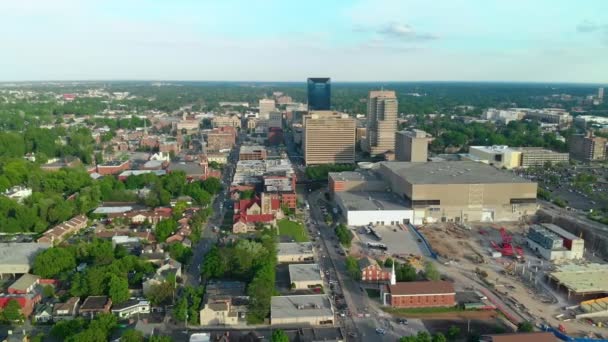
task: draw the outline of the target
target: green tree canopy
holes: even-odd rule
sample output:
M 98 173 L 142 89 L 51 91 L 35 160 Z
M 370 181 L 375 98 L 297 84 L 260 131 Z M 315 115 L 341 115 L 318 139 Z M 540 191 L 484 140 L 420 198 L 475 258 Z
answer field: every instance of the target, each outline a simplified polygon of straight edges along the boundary
M 76 267 L 76 261 L 72 253 L 70 253 L 67 249 L 58 247 L 52 247 L 40 253 L 35 257 L 33 267 L 33 273 L 44 278 L 53 278 L 65 271 L 71 270 Z

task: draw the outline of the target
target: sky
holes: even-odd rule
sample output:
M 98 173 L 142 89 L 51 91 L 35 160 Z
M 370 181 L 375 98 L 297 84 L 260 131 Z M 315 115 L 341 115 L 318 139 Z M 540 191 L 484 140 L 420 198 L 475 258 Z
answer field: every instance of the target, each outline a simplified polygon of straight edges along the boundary
M 0 81 L 66 80 L 193 80 L 262 81 L 303 81 L 308 77 L 331 77 L 333 81 L 497 81 L 608 83 L 608 1 L 602 0 L 251 0 L 0 0 Z

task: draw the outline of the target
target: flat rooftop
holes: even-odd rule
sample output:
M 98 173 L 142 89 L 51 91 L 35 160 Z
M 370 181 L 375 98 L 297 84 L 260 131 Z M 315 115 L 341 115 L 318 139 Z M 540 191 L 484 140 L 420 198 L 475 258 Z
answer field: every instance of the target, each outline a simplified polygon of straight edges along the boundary
M 314 317 L 333 316 L 334 314 L 329 297 L 323 294 L 324 295 L 305 295 L 283 296 L 273 296 L 271 299 L 271 319 L 291 318 L 300 317 Z
M 265 147 L 260 145 L 242 145 L 240 148 L 240 149 L 239 153 L 251 153 L 265 150 Z
M 320 285 L 322 282 L 320 271 L 320 268 L 318 264 L 289 264 L 289 273 L 291 282 L 298 281 L 318 281 Z
M 360 169 L 361 170 L 354 171 L 332 172 L 328 173 L 329 177 L 335 181 L 375 181 L 380 180 L 378 176 L 373 172 L 368 170 Z
M 0 255 L 1 265 L 8 266 L 11 265 L 23 265 L 28 267 L 32 264 L 37 253 L 50 248 L 50 244 L 40 243 L 0 243 Z M 4 267 L 0 266 L 0 270 Z
M 594 263 L 583 265 L 570 264 L 559 266 L 557 266 L 557 271 L 550 273 L 550 277 L 558 282 L 565 287 L 577 294 L 608 293 L 608 264 L 601 264 Z
M 429 163 L 401 162 L 383 162 L 378 163 L 411 184 L 485 184 L 508 183 L 533 183 L 528 180 L 486 164 L 469 161 L 438 161 Z
M 562 228 L 554 224 L 550 223 L 542 223 L 541 226 L 565 239 L 572 240 L 582 240 L 582 239 L 569 232 Z
M 278 255 L 301 255 L 305 254 L 306 255 L 313 254 L 312 246 L 312 242 L 304 242 L 300 243 L 278 243 Z
M 374 210 L 408 210 L 410 209 L 405 201 L 394 193 L 388 192 L 354 192 L 347 191 L 343 192 L 336 192 L 335 194 L 341 201 L 348 210 L 367 210 L 365 211 Z

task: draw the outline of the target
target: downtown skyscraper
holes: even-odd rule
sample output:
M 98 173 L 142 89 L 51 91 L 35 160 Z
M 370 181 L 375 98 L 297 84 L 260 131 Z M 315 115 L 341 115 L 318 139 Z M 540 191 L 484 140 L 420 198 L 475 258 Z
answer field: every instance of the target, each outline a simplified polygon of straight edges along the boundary
M 307 82 L 308 100 L 308 111 L 319 110 L 330 110 L 331 98 L 331 78 L 308 78 Z
M 382 90 L 378 91 L 370 91 L 368 101 L 367 130 L 366 144 L 365 149 L 373 156 L 382 154 L 395 149 L 395 135 L 397 128 L 397 117 L 398 103 L 396 95 L 394 91 L 387 91 Z

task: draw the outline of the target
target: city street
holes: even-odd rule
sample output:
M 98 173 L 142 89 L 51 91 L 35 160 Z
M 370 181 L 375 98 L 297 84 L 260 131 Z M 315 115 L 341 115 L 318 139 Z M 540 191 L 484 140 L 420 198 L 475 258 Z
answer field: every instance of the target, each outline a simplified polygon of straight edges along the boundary
M 220 227 L 224 216 L 227 205 L 230 203 L 229 190 L 238 158 L 240 144 L 238 140 L 236 145 L 232 150 L 228 158 L 228 162 L 224 167 L 222 174 L 222 184 L 223 188 L 221 193 L 215 196 L 212 205 L 213 213 L 204 226 L 201 233 L 201 239 L 193 249 L 193 255 L 190 264 L 184 274 L 184 284 L 190 286 L 200 286 L 200 265 L 202 264 L 204 256 L 218 240 L 218 232 L 214 232 L 213 227 Z
M 369 299 L 362 286 L 348 275 L 346 270 L 345 257 L 339 254 L 340 249 L 336 248 L 338 241 L 332 228 L 324 223 L 323 215 L 317 203 L 323 196 L 323 191 L 316 191 L 307 195 L 307 200 L 310 205 L 310 210 L 306 212 L 305 218 L 307 226 L 312 233 L 311 235 L 321 237 L 315 245 L 319 248 L 318 256 L 323 270 L 329 270 L 328 281 L 337 281 L 335 294 L 342 294 L 347 305 L 349 314 L 345 317 L 340 317 L 340 322 L 346 333 L 351 339 L 364 341 L 372 339 L 379 341 L 394 341 L 402 336 L 415 334 L 419 331 L 426 331 L 425 327 L 420 320 L 409 320 L 409 325 L 400 325 L 386 313 L 379 309 L 378 305 Z M 385 329 L 386 334 L 380 335 L 376 332 L 377 328 Z M 356 338 L 352 338 L 352 333 L 356 334 Z

